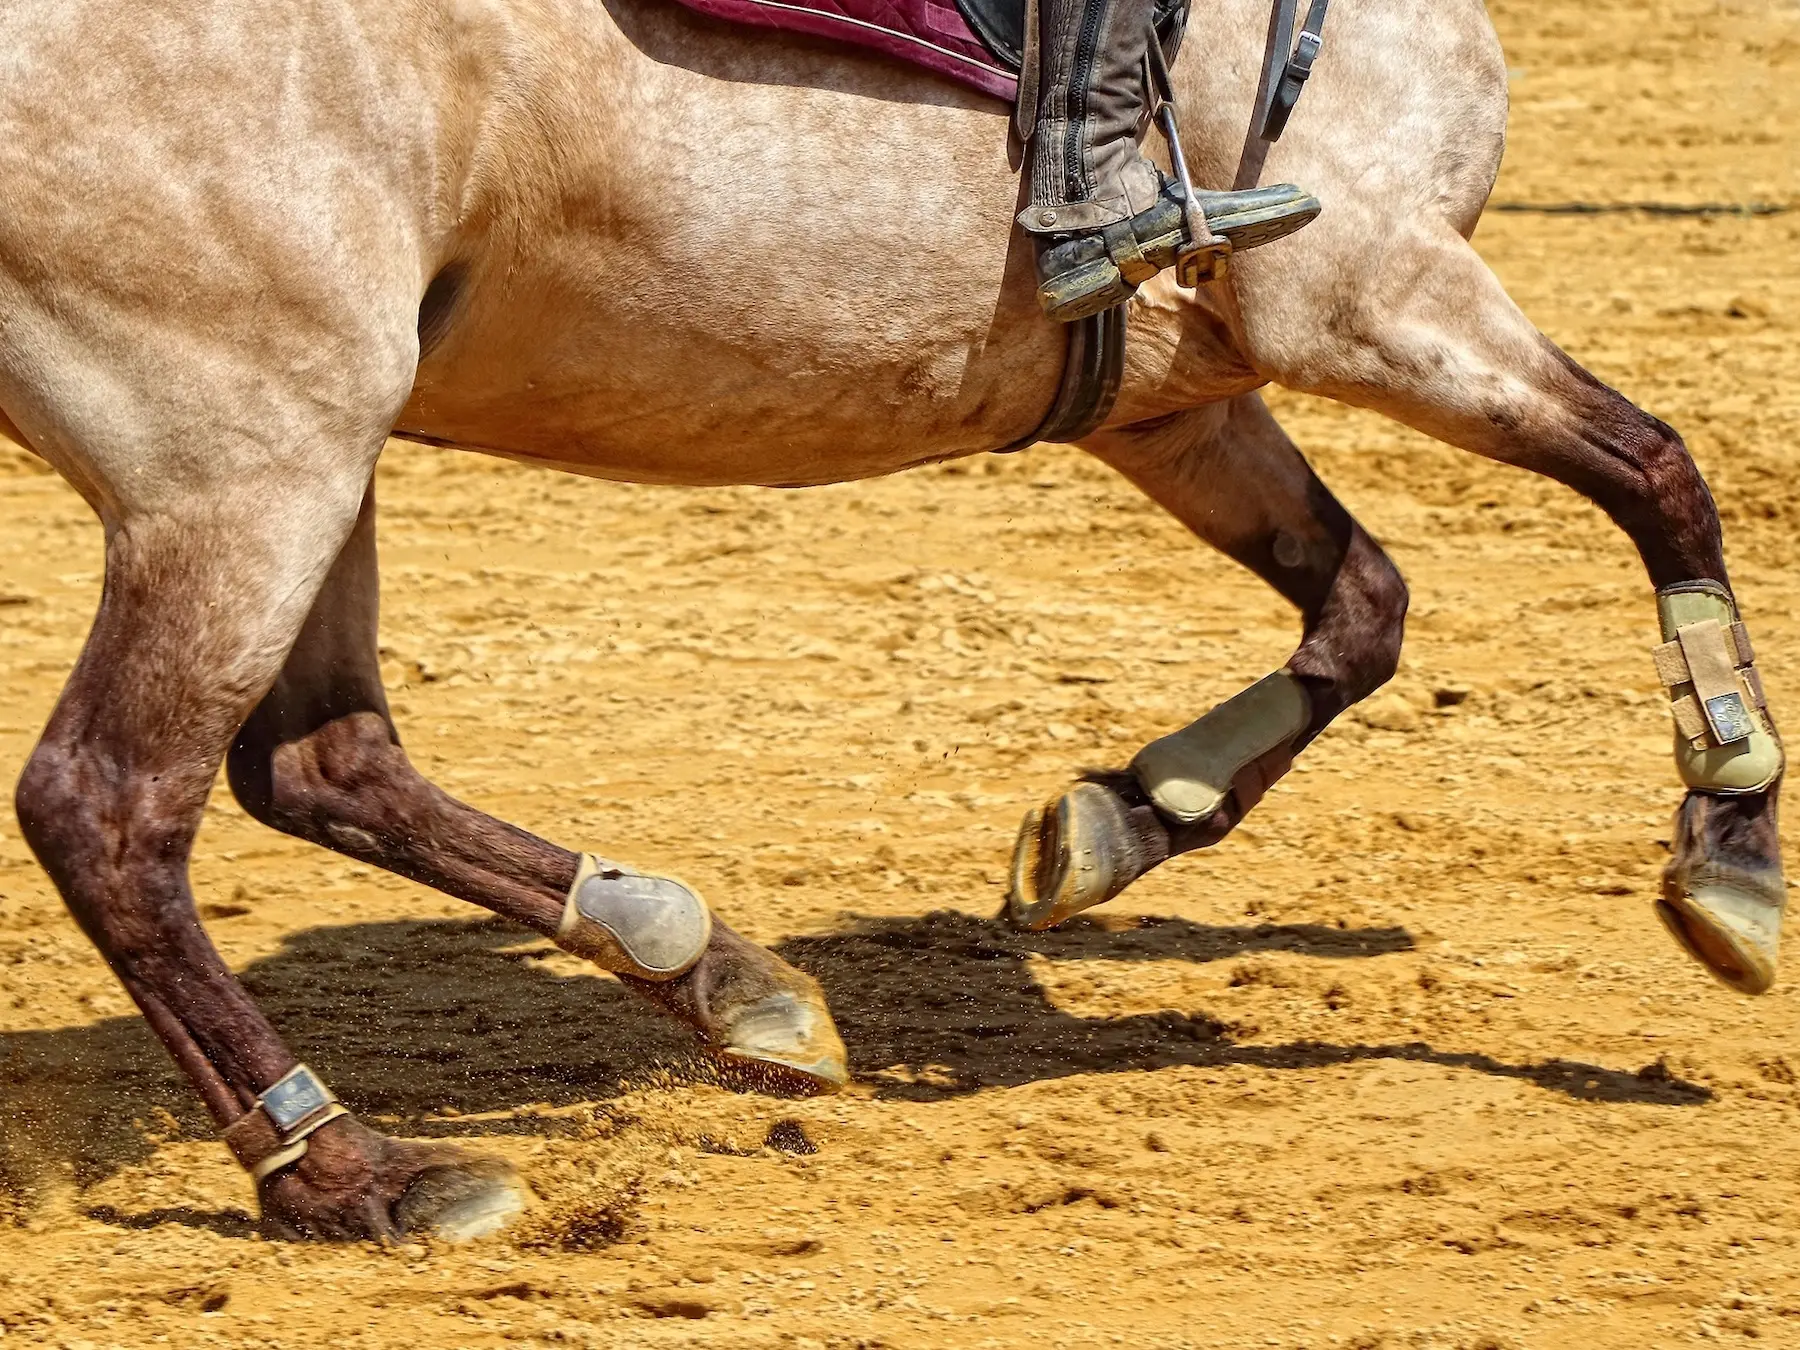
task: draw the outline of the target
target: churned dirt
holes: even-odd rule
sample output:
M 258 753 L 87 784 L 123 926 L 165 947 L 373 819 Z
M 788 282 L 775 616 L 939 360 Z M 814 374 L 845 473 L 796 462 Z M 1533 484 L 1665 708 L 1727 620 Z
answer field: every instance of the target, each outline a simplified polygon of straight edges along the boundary
M 458 903 L 261 830 L 218 794 L 194 866 L 211 933 L 299 1050 L 364 1115 L 396 1133 L 463 1139 L 517 1161 L 539 1197 L 515 1235 L 459 1248 L 298 1247 L 257 1238 L 252 1191 L 5 819 L 0 833 L 0 1326 L 9 1345 L 482 1346 L 514 1341 L 619 1347 L 1647 1347 L 1714 1339 L 1800 1345 L 1800 984 L 1748 1001 L 1714 984 L 1662 934 L 1649 909 L 1677 795 L 1651 662 L 1652 604 L 1624 538 L 1567 492 L 1337 408 L 1275 392 L 1273 405 L 1413 583 L 1406 667 L 1392 689 L 1324 738 L 1242 830 L 1062 933 L 1023 938 L 992 920 L 1020 813 L 1083 764 L 1114 762 L 1282 661 L 1296 630 L 1282 603 L 1075 452 L 1052 448 L 798 494 L 619 487 L 401 445 L 382 467 L 388 675 L 410 750 L 448 788 L 539 833 L 689 877 L 741 928 L 824 980 L 858 1075 L 842 1097 L 792 1102 L 718 1087 L 681 1031 L 609 980 Z M 1721 500 L 1737 580 L 1776 707 L 1799 708 L 1800 218 L 1494 213 L 1477 240 L 1524 306 L 1582 362 L 1683 429 Z M 1514 143 L 1496 202 L 1800 203 L 1800 9 L 1790 0 L 1505 0 L 1494 7 L 1514 68 Z M 72 491 L 10 452 L 0 467 L 0 778 L 15 775 L 76 651 L 99 588 L 100 535 Z

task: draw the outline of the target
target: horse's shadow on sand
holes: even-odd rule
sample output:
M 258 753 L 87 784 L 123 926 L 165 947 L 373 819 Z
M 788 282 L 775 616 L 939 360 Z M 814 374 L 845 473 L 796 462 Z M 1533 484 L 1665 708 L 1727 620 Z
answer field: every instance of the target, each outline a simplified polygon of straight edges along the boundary
M 1606 1102 L 1686 1106 L 1710 1100 L 1710 1091 L 1652 1066 L 1634 1073 L 1563 1060 L 1518 1065 L 1478 1053 L 1440 1051 L 1425 1043 L 1245 1045 L 1203 1013 L 1172 1012 L 1088 1019 L 1055 1007 L 1029 961 L 1217 961 L 1274 950 L 1333 960 L 1372 958 L 1413 948 L 1403 928 L 1340 929 L 1302 925 L 1213 927 L 1176 919 L 1074 924 L 1051 934 L 1019 934 L 997 921 L 941 910 L 921 916 L 852 918 L 836 933 L 788 939 L 777 950 L 822 981 L 848 1046 L 854 1073 L 885 1097 L 934 1099 L 1077 1074 L 1225 1065 L 1304 1070 L 1371 1059 L 1412 1060 L 1518 1079 L 1573 1097 Z M 467 1134 L 556 1131 L 568 1122 L 519 1108 L 570 1105 L 613 1097 L 658 1076 L 706 1073 L 689 1034 L 614 980 L 559 973 L 543 960 L 548 945 L 501 921 L 400 921 L 304 929 L 240 975 L 291 1043 L 361 1114 L 395 1133 Z M 210 1124 L 138 1017 L 119 1017 L 61 1030 L 0 1032 L 0 1166 L 23 1153 L 58 1156 L 82 1183 L 149 1156 L 157 1136 L 210 1137 Z

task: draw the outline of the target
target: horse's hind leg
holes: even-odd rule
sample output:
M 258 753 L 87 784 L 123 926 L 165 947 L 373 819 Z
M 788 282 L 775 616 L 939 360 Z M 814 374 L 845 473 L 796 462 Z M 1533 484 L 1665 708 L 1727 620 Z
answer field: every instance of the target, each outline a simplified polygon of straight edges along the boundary
M 1145 748 L 1126 771 L 1093 774 L 1027 818 L 1016 848 L 1008 910 L 1014 924 L 1044 928 L 1108 899 L 1167 858 L 1214 843 L 1236 825 L 1334 716 L 1391 678 L 1398 660 L 1408 593 L 1394 565 L 1317 478 L 1254 392 L 1161 423 L 1111 432 L 1083 443 L 1203 539 L 1256 572 L 1302 611 L 1303 638 L 1284 668 L 1183 731 Z
M 1783 761 L 1729 587 L 1718 515 L 1708 489 L 1678 434 L 1585 372 L 1531 325 L 1466 242 L 1446 228 L 1436 235 L 1404 238 L 1379 255 L 1406 269 L 1392 279 L 1358 274 L 1357 257 L 1372 257 L 1357 240 L 1330 285 L 1315 291 L 1287 277 L 1245 268 L 1245 313 L 1255 316 L 1249 342 L 1260 367 L 1285 384 L 1377 409 L 1450 443 L 1559 480 L 1598 504 L 1633 539 L 1656 589 L 1662 641 L 1655 664 L 1675 703 L 1677 764 L 1688 791 L 1680 810 L 1658 912 L 1679 942 L 1723 981 L 1745 992 L 1763 992 L 1773 980 L 1784 897 L 1775 812 Z
M 379 586 L 372 493 L 275 683 L 241 731 L 228 757 L 229 781 L 249 813 L 275 828 L 469 900 L 554 938 L 564 922 L 581 857 L 456 801 L 419 775 L 400 745 L 381 685 L 376 627 Z M 836 1088 L 847 1080 L 845 1053 L 816 982 L 715 920 L 693 940 L 706 944 L 691 965 L 673 978 L 642 978 L 600 953 L 601 962 L 641 993 L 682 1016 L 727 1060 L 817 1087 Z M 666 919 L 658 930 L 656 911 L 641 906 L 612 915 L 645 927 L 623 935 L 643 947 L 681 938 Z M 632 877 L 613 883 L 627 900 L 643 879 Z M 583 891 L 608 884 L 599 877 L 584 882 Z

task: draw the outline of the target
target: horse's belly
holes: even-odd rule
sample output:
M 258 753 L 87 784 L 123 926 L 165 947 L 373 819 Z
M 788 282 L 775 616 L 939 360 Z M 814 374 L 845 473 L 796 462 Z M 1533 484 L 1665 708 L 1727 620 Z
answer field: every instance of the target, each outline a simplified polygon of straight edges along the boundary
M 441 346 L 422 361 L 413 395 L 398 424 L 403 431 L 619 479 L 692 484 L 808 484 L 879 475 L 924 462 L 992 449 L 1031 431 L 1050 403 L 1060 374 L 1064 336 L 1037 313 L 1029 288 L 1002 286 L 1006 248 L 979 266 L 917 264 L 912 295 L 821 262 L 790 259 L 781 238 L 744 239 L 737 266 L 643 266 L 642 245 L 621 239 L 615 252 L 638 266 L 613 265 L 611 245 L 584 256 L 579 275 L 545 266 L 491 298 L 471 279 L 465 308 Z M 627 282 L 597 295 L 586 283 L 596 273 Z M 1018 302 L 995 304 L 1003 290 L 1014 290 Z
M 1030 430 L 1050 394 L 1053 362 L 1012 372 L 1021 354 L 1002 350 L 983 362 L 955 344 L 925 343 L 907 359 L 822 360 L 825 348 L 806 343 L 761 353 L 722 349 L 718 343 L 655 332 L 595 339 L 597 359 L 561 379 L 502 372 L 474 358 L 441 369 L 428 362 L 399 424 L 400 432 L 614 479 L 660 483 L 806 485 L 886 474 L 917 464 L 988 450 Z M 1007 394 L 1008 383 L 1026 387 L 1025 397 Z

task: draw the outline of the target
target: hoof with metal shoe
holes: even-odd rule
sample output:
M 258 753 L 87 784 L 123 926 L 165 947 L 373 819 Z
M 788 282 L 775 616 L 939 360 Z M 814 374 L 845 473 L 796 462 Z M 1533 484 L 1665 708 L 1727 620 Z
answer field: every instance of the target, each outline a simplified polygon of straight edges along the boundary
M 1147 746 L 1135 757 L 1128 773 L 1094 776 L 1025 818 L 1015 845 L 1005 916 L 1015 927 L 1033 931 L 1050 928 L 1119 894 L 1136 879 L 1174 855 L 1216 844 L 1291 766 L 1295 745 L 1311 717 L 1310 699 L 1299 681 L 1285 670 L 1263 678 L 1188 727 Z
M 811 1091 L 835 1092 L 849 1081 L 846 1049 L 831 1017 L 821 987 L 810 977 L 788 968 L 784 982 L 789 986 L 727 1011 L 723 1018 L 723 1041 L 717 1048 L 719 1055 L 737 1068 L 768 1072 Z
M 1015 846 L 1005 915 L 1014 927 L 1032 932 L 1052 928 L 1080 912 L 1110 900 L 1167 854 L 1153 852 L 1134 824 L 1127 805 L 1113 790 L 1097 782 L 1084 782 L 1025 818 Z
M 526 1209 L 528 1191 L 516 1171 L 503 1159 L 478 1156 L 459 1150 L 445 1150 L 443 1161 L 419 1173 L 392 1208 L 395 1222 L 401 1235 L 457 1243 L 488 1237 L 506 1228 Z
M 625 975 L 629 985 L 691 1026 L 730 1077 L 747 1077 L 785 1090 L 811 1093 L 836 1091 L 850 1080 L 846 1051 L 831 1016 L 823 990 L 815 979 L 741 936 L 720 920 L 713 920 L 704 949 L 681 975 L 666 980 Z
M 1786 884 L 1779 869 L 1753 870 L 1705 861 L 1693 866 L 1671 865 L 1664 874 L 1661 899 L 1655 904 L 1658 917 L 1679 945 L 1721 982 L 1741 993 L 1754 995 L 1768 992 L 1775 980 L 1782 920 L 1786 901 Z
M 428 1237 L 453 1243 L 487 1236 L 507 1227 L 527 1206 L 527 1188 L 507 1161 L 438 1142 L 392 1140 L 374 1133 L 355 1120 L 309 1067 L 296 1065 L 257 1097 L 251 1107 L 221 1131 L 222 1140 L 257 1185 L 265 1233 L 283 1239 L 386 1240 Z

